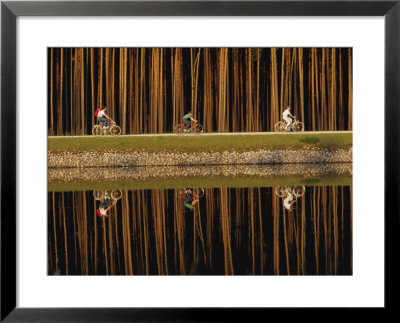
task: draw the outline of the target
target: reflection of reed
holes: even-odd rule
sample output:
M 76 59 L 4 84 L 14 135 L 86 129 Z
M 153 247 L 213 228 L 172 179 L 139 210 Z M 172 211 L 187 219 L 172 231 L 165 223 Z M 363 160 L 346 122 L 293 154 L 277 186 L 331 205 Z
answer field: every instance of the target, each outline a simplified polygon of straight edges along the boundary
M 273 205 L 272 209 L 273 223 L 273 263 L 274 273 L 275 275 L 279 275 L 280 273 L 279 269 L 280 259 L 279 236 L 279 224 L 280 220 L 278 216 L 275 215 L 280 214 L 280 204 L 281 204 L 279 200 L 273 196 Z
M 352 273 L 351 187 L 308 187 L 305 194 L 297 199 L 293 209 L 287 211 L 282 205 L 282 198 L 276 195 L 273 188 L 206 189 L 204 196 L 192 210 L 185 209 L 178 193 L 172 190 L 150 190 L 124 191 L 120 200 L 107 217 L 99 218 L 94 211 L 93 192 L 49 193 L 48 274 L 58 273 L 65 275 L 116 275 L 221 274 L 230 275 L 234 274 L 317 275 L 336 275 Z
M 224 266 L 226 275 L 233 275 L 234 273 L 232 261 L 231 238 L 231 228 L 229 208 L 228 204 L 230 201 L 228 195 L 228 188 L 220 188 L 220 218 L 221 224 L 222 238 L 224 250 Z

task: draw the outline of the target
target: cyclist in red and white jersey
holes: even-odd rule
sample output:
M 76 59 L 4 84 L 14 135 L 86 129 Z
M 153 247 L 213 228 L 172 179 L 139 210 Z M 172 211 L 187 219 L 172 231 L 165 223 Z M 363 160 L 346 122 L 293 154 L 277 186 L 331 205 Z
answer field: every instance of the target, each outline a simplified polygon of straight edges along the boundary
M 104 107 L 102 108 L 98 108 L 95 113 L 95 116 L 97 116 L 97 120 L 102 123 L 104 127 L 107 127 L 108 125 L 108 121 L 110 121 L 111 123 L 112 119 L 104 112 L 108 109 Z

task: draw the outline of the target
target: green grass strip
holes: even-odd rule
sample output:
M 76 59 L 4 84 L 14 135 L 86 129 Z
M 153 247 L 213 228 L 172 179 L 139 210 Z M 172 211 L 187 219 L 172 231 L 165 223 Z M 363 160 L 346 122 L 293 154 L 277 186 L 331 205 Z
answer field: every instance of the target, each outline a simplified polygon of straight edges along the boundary
M 66 151 L 70 150 L 81 151 L 90 151 L 123 150 L 127 149 L 134 150 L 144 150 L 148 151 L 169 150 L 177 152 L 222 151 L 247 151 L 261 149 L 286 149 L 288 148 L 299 149 L 306 147 L 350 147 L 352 144 L 352 132 L 304 132 L 300 133 L 271 133 L 249 134 L 230 134 L 224 135 L 220 134 L 206 135 L 208 134 L 194 135 L 190 134 L 180 135 L 140 135 L 120 136 L 116 137 L 106 136 L 101 137 L 95 136 L 68 136 L 48 137 L 48 151 Z
M 276 177 L 262 177 L 240 176 L 230 177 L 222 176 L 202 177 L 181 177 L 160 179 L 134 180 L 109 181 L 95 182 L 91 181 L 73 182 L 52 182 L 48 183 L 48 191 L 78 191 L 118 189 L 125 190 L 150 189 L 169 189 L 193 187 L 213 188 L 222 187 L 238 188 L 243 187 L 267 187 L 304 185 L 305 186 L 352 186 L 352 175 L 336 175 L 316 177 L 310 177 L 306 178 L 297 176 L 291 177 L 282 176 Z

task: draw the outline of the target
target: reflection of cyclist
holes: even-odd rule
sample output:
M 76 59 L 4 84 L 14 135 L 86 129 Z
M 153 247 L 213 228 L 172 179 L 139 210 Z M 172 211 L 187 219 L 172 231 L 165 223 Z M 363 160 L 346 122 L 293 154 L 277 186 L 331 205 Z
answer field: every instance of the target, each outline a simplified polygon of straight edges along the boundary
M 290 210 L 292 206 L 296 201 L 289 187 L 287 190 L 286 188 L 286 194 L 283 203 L 284 207 L 288 210 Z
M 112 119 L 104 112 L 107 110 L 104 106 L 104 108 L 98 108 L 95 113 L 95 116 L 97 116 L 97 120 L 102 123 L 104 127 L 107 127 L 108 123 L 108 119 L 111 123 Z
M 180 191 L 180 193 L 184 199 L 184 204 L 186 208 L 192 209 L 194 205 L 198 203 L 199 202 L 199 198 L 198 194 L 193 193 L 190 189 L 184 189 Z
M 102 217 L 103 216 L 107 216 L 107 212 L 111 209 L 114 204 L 110 200 L 110 198 L 107 198 L 103 201 L 105 202 L 100 203 L 99 207 L 96 212 L 98 216 Z
M 290 109 L 291 109 L 289 105 L 288 105 L 286 110 L 283 113 L 283 118 L 286 122 L 287 123 L 286 126 L 286 130 L 287 132 L 289 128 L 292 123 L 294 118 L 296 117 L 294 116 L 290 113 Z
M 193 118 L 192 113 L 193 112 L 189 111 L 188 114 L 186 114 L 183 118 L 184 125 L 185 127 L 185 131 L 189 131 L 188 130 L 191 126 L 191 121 L 196 122 L 196 119 Z

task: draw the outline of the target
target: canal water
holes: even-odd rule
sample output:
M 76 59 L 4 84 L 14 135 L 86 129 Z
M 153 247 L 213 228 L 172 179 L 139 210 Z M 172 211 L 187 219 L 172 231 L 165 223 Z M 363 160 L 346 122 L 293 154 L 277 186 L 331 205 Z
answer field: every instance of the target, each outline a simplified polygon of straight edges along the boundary
M 48 192 L 48 275 L 352 275 L 352 186 L 277 186 L 272 187 L 213 188 L 185 187 L 177 189 L 151 189 L 129 190 L 124 189 L 52 192 Z

